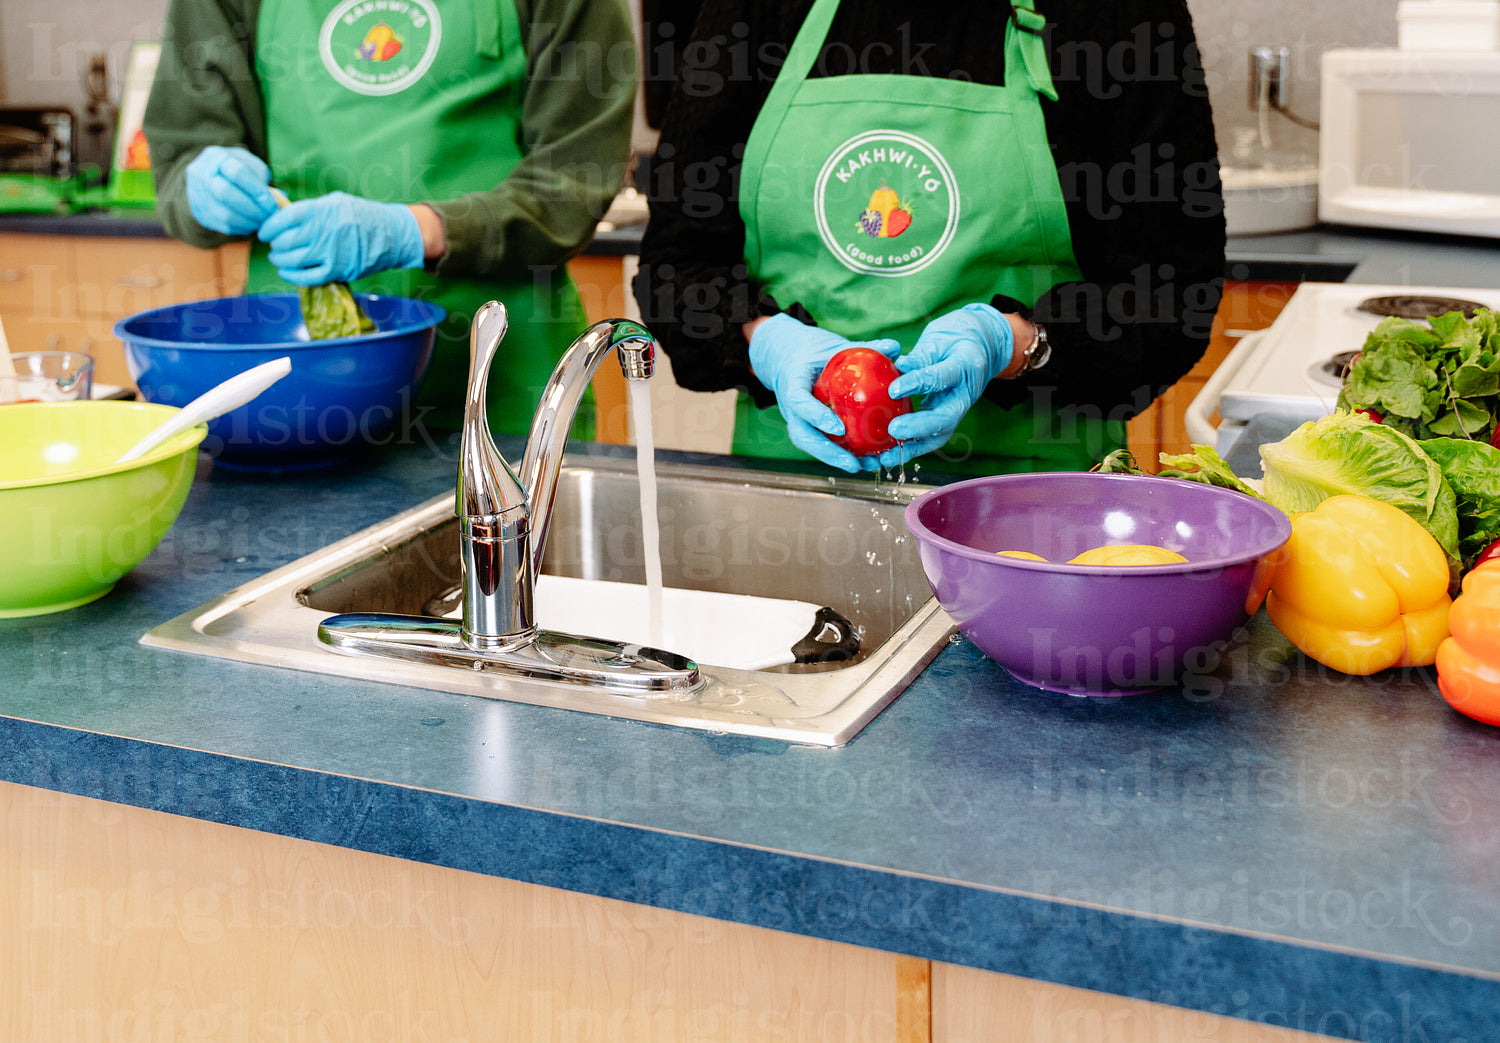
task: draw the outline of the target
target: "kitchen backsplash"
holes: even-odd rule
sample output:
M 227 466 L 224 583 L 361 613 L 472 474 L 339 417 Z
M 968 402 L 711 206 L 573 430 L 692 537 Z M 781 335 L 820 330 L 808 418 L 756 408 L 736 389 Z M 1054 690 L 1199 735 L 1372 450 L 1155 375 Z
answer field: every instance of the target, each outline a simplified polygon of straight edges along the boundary
M 1323 49 L 1339 46 L 1395 46 L 1397 31 L 1396 0 L 1196 0 L 1189 0 L 1201 43 L 1222 149 L 1228 149 L 1239 132 L 1256 128 L 1256 114 L 1248 103 L 1248 50 L 1255 45 L 1287 46 L 1291 52 L 1290 110 L 1308 120 L 1318 119 L 1319 59 Z M 132 39 L 157 39 L 168 0 L 126 0 L 102 5 L 92 0 L 5 0 L 0 5 L 0 105 L 61 104 L 75 109 L 82 116 L 88 99 L 82 80 L 94 54 L 107 55 L 111 98 L 118 99 L 119 80 Z M 1273 144 L 1280 149 L 1316 153 L 1316 134 L 1278 116 L 1270 122 Z M 90 158 L 85 141 L 84 158 Z

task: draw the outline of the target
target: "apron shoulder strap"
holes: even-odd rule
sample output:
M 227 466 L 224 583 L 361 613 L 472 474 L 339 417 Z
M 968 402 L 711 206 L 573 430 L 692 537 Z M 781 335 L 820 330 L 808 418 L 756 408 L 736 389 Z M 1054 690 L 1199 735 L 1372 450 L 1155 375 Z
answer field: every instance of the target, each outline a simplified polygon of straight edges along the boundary
M 1013 0 L 1010 4 L 1010 23 L 1007 29 L 1007 60 L 1018 57 L 1033 90 L 1056 102 L 1057 95 L 1050 71 L 1043 32 L 1046 22 L 1045 17 L 1034 9 L 1034 0 Z
M 839 0 L 816 0 L 796 34 L 764 104 L 763 110 L 780 111 L 790 102 L 790 97 L 807 77 L 815 64 L 839 5 Z

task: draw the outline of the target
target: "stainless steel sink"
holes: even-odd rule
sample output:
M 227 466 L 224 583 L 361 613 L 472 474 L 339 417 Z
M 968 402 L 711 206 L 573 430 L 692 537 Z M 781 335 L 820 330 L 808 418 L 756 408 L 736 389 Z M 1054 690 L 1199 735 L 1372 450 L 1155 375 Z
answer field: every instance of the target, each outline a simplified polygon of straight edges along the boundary
M 268 574 L 149 631 L 142 644 L 249 662 L 674 725 L 830 746 L 845 744 L 937 654 L 951 633 L 951 622 L 934 601 L 901 513 L 920 489 L 852 480 L 814 478 L 661 462 L 657 479 L 664 583 L 677 587 L 805 601 L 832 608 L 853 623 L 860 636 L 860 653 L 846 662 L 796 663 L 767 670 L 740 670 L 700 662 L 706 683 L 691 693 L 624 695 L 421 663 L 341 656 L 318 642 L 318 623 L 332 614 L 355 612 L 437 614 L 459 580 L 459 542 L 452 495 L 440 496 Z M 638 484 L 634 460 L 567 457 L 562 468 L 542 572 L 579 578 L 644 583 Z

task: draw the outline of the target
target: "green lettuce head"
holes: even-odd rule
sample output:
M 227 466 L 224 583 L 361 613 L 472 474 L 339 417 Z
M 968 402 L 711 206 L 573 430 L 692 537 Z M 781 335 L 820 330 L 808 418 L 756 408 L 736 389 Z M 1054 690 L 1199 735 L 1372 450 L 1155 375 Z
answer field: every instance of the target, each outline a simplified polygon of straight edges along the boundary
M 1282 441 L 1259 448 L 1264 471 L 1263 491 L 1266 499 L 1289 515 L 1314 509 L 1323 499 L 1340 494 L 1363 495 L 1392 504 L 1421 523 L 1445 551 L 1455 576 L 1459 570 L 1458 529 L 1455 494 L 1439 466 L 1412 438 L 1390 426 L 1377 423 L 1360 414 L 1340 411 L 1300 426 Z

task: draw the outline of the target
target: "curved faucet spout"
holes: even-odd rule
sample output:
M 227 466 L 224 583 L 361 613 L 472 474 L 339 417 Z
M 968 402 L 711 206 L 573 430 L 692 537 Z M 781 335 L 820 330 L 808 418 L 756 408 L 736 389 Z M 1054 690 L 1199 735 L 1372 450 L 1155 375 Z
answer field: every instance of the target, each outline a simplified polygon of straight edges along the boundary
M 543 393 L 530 430 L 519 474 L 530 507 L 532 565 L 538 570 L 543 557 L 563 451 L 581 399 L 600 363 L 612 352 L 617 352 L 624 377 L 629 381 L 649 380 L 655 369 L 656 339 L 644 326 L 627 319 L 611 319 L 594 324 L 573 343 L 560 360 Z

